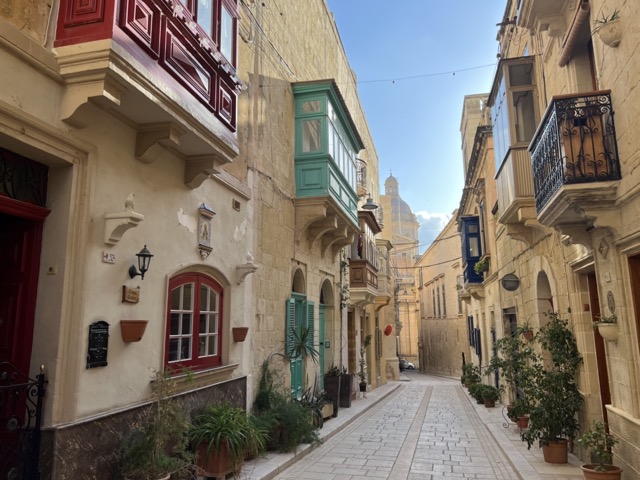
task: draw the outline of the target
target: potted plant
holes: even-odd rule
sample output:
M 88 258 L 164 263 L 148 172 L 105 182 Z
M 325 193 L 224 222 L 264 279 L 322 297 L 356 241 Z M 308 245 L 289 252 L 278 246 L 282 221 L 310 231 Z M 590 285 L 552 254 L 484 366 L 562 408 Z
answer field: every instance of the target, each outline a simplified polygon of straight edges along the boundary
M 614 313 L 608 316 L 601 315 L 597 317 L 598 320 L 592 324 L 593 328 L 598 330 L 598 331 L 603 338 L 608 341 L 614 342 L 618 340 L 618 334 L 617 315 Z
M 195 416 L 189 431 L 189 436 L 192 444 L 196 450 L 197 465 L 204 475 L 210 477 L 221 477 L 233 472 L 238 472 L 247 455 L 256 455 L 265 449 L 266 432 L 256 426 L 252 416 L 248 414 L 244 409 L 232 407 L 228 405 L 215 405 L 211 404 L 202 412 Z
M 484 384 L 480 383 L 475 383 L 469 386 L 469 392 L 470 396 L 476 400 L 477 404 L 483 404 L 484 400 L 483 395 L 488 386 Z
M 193 463 L 193 457 L 188 448 L 188 432 L 189 426 L 188 415 L 179 402 L 171 396 L 174 384 L 168 374 L 157 371 L 151 385 L 154 400 L 146 412 L 140 423 L 136 424 L 131 433 L 124 439 L 121 451 L 121 472 L 126 480 L 165 480 L 171 478 L 178 479 L 187 476 Z
M 600 18 L 595 19 L 595 26 L 592 31 L 592 35 L 597 33 L 602 42 L 609 47 L 616 47 L 620 44 L 622 29 L 619 20 L 619 10 L 616 10 L 608 16 L 602 13 Z
M 481 380 L 479 367 L 474 365 L 473 363 L 468 363 L 463 365 L 463 374 L 461 378 L 461 382 L 468 388 L 474 384 L 480 383 Z
M 583 471 L 584 478 L 595 480 L 601 479 L 618 480 L 621 478 L 622 471 L 619 467 L 612 465 L 612 449 L 619 441 L 610 434 L 607 433 L 605 423 L 599 420 L 595 420 L 588 431 L 587 431 L 576 441 L 584 448 L 596 459 L 596 463 L 583 464 L 581 467 Z
M 485 255 L 479 259 L 475 264 L 474 267 L 474 271 L 479 275 L 489 270 L 489 267 L 490 257 L 486 255 Z
M 482 396 L 484 403 L 485 407 L 490 408 L 495 407 L 495 403 L 500 397 L 500 391 L 497 387 L 486 385 L 482 392 Z
M 568 320 L 563 319 L 556 313 L 549 313 L 550 320 L 536 335 L 543 349 L 548 352 L 549 366 L 538 369 L 533 380 L 533 394 L 534 400 L 530 415 L 529 429 L 521 435 L 530 448 L 534 441 L 538 441 L 543 450 L 545 461 L 549 463 L 567 463 L 568 440 L 572 440 L 579 427 L 576 416 L 582 404 L 582 397 L 576 383 L 577 370 L 582 360 L 574 334 L 569 327 Z
M 324 379 L 324 390 L 325 390 L 327 399 L 333 403 L 333 413 L 332 417 L 337 417 L 339 407 L 341 403 L 340 401 L 341 397 L 341 377 L 345 371 L 344 367 L 341 368 L 332 363 L 329 369 L 325 372 Z
M 366 358 L 365 360 L 366 349 L 370 346 L 372 335 L 366 335 L 360 350 L 360 359 L 359 363 L 360 369 L 358 373 L 359 381 L 359 390 L 362 392 L 366 392 L 367 388 L 367 376 L 365 371 L 366 365 Z

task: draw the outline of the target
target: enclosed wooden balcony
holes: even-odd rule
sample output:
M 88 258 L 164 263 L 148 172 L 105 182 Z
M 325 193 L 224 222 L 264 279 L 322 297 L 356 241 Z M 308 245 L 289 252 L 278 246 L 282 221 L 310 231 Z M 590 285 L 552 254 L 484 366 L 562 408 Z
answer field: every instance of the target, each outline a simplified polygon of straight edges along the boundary
M 565 95 L 553 97 L 529 147 L 532 161 L 536 210 L 540 223 L 549 226 L 582 225 L 589 226 L 593 219 L 590 210 L 601 210 L 614 206 L 618 182 L 621 177 L 611 96 L 608 90 L 576 95 Z
M 370 211 L 358 211 L 361 232 L 356 237 L 351 246 L 349 265 L 350 284 L 350 298 L 352 304 L 362 306 L 374 303 L 379 294 L 378 285 L 380 266 L 380 253 L 376 245 L 375 235 L 381 231 L 374 214 Z

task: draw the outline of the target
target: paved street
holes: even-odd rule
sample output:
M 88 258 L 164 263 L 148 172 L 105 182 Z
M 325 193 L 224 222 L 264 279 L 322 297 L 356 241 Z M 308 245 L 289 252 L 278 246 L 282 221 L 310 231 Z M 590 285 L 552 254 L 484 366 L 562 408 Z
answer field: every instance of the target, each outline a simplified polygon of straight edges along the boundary
M 583 478 L 579 466 L 579 460 L 570 455 L 570 464 L 556 466 L 544 463 L 541 452 L 537 447 L 527 450 L 525 443 L 521 442 L 515 424 L 505 428 L 500 406 L 490 410 L 474 403 L 457 380 L 430 376 L 408 371 L 401 382 L 393 382 L 367 394 L 367 398 L 358 399 L 350 409 L 340 409 L 338 418 L 328 421 L 323 429 L 324 444 L 314 449 L 304 448 L 296 454 L 270 456 L 246 464 L 240 478 L 253 480 L 275 478 L 279 480 L 354 480 L 362 478 L 424 480 L 440 478 L 579 480 Z

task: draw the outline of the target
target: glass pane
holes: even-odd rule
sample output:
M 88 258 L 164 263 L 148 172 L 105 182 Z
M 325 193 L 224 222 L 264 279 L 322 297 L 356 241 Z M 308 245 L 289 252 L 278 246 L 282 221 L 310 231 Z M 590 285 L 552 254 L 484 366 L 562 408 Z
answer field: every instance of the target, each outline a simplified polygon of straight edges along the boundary
M 205 285 L 201 285 L 200 290 L 200 311 L 208 311 L 209 309 L 209 295 L 210 289 L 206 286 Z
M 176 361 L 179 359 L 178 356 L 178 350 L 179 340 L 177 339 L 171 339 L 169 343 L 169 361 Z
M 209 316 L 206 314 L 202 314 L 201 312 L 199 322 L 199 331 L 200 335 L 201 335 L 207 332 L 207 321 Z
M 534 109 L 533 91 L 526 91 L 522 92 L 513 92 L 513 103 L 515 115 L 515 122 L 516 142 L 529 142 L 532 138 L 536 128 Z
M 208 333 L 218 333 L 218 314 L 211 314 L 210 316 Z
M 313 101 L 306 101 L 302 103 L 302 111 L 306 113 L 320 112 L 320 109 L 321 103 L 318 99 Z
M 180 314 L 178 313 L 171 313 L 170 318 L 170 335 L 178 335 L 180 331 Z
M 189 283 L 182 286 L 183 292 L 183 300 L 182 304 L 181 309 L 186 310 L 193 310 L 193 284 Z
M 511 87 L 515 86 L 519 86 L 532 85 L 532 73 L 533 63 L 526 63 L 528 64 L 514 65 L 509 66 L 509 81 Z
M 213 336 L 208 338 L 208 355 L 217 355 L 217 346 L 218 342 L 217 340 L 217 336 Z
M 217 311 L 218 309 L 218 297 L 219 299 L 218 293 L 213 290 L 210 289 L 211 295 L 210 293 L 210 298 L 209 311 Z
M 205 31 L 209 36 L 209 37 L 213 37 L 213 11 L 212 0 L 198 0 L 197 22 Z
M 233 17 L 224 6 L 221 14 L 220 37 L 220 51 L 231 64 L 234 61 L 233 56 L 234 45 L 233 30 Z
M 174 289 L 173 289 L 171 293 L 171 302 L 170 309 L 173 310 L 179 310 L 180 308 L 180 304 L 181 288 L 179 287 Z
M 468 233 L 477 233 L 478 231 L 478 225 L 473 224 L 469 224 L 467 229 Z
M 198 357 L 202 357 L 207 355 L 207 338 L 205 337 L 200 337 L 199 340 L 199 348 Z
M 469 253 L 470 257 L 480 257 L 479 238 L 475 237 L 474 237 L 470 237 L 469 240 Z
M 192 315 L 189 313 L 185 313 L 182 317 L 182 334 L 190 334 L 192 331 Z
M 314 152 L 320 150 L 320 120 L 306 120 L 302 122 L 302 152 Z
M 189 338 L 184 338 L 180 340 L 181 346 L 181 360 L 186 360 L 191 358 L 191 339 Z

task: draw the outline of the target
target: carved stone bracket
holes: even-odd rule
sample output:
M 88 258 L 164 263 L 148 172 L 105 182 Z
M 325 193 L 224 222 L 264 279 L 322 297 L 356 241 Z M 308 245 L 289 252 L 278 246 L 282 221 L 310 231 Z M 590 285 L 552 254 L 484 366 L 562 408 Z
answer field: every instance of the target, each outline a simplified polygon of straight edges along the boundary
M 144 216 L 131 210 L 127 210 L 122 212 L 105 214 L 104 229 L 104 243 L 111 245 L 116 245 L 128 229 L 135 227 L 144 220 Z
M 185 130 L 172 123 L 153 124 L 141 125 L 138 129 L 136 140 L 135 155 L 136 159 L 144 163 L 152 163 L 166 147 L 179 147 L 181 139 L 185 133 Z
M 238 285 L 242 284 L 247 275 L 254 273 L 258 270 L 259 266 L 252 262 L 247 262 L 247 263 L 236 266 L 236 284 Z
M 198 188 L 202 183 L 212 175 L 220 173 L 218 169 L 221 165 L 227 163 L 227 160 L 217 155 L 203 155 L 201 156 L 190 156 L 185 158 L 185 163 L 184 184 L 193 189 Z

